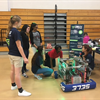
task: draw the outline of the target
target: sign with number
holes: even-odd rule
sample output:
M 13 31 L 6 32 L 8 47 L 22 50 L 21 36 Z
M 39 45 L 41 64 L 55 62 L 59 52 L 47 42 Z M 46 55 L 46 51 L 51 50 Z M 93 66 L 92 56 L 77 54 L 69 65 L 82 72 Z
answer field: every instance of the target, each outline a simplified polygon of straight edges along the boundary
M 87 85 L 77 85 L 72 87 L 72 91 L 76 91 L 78 88 L 78 90 L 82 90 L 89 89 L 90 88 L 90 84 L 85 84 Z
M 82 51 L 83 38 L 84 30 L 84 25 L 82 24 L 83 25 L 79 24 L 75 24 L 77 25 L 71 25 L 71 29 L 70 38 L 70 50 L 74 51 L 76 56 L 80 56 L 79 55 Z
M 84 84 L 82 85 L 74 85 L 72 86 L 72 90 L 70 91 L 74 91 L 85 90 L 90 89 L 90 84 Z M 65 85 L 64 87 L 61 83 L 61 88 L 64 92 L 65 90 Z
M 90 78 L 90 82 L 85 83 L 73 84 L 66 84 L 63 82 L 62 81 L 60 85 L 63 92 L 67 92 L 74 91 L 72 92 L 77 91 L 85 90 L 92 89 L 96 88 L 96 82 L 91 79 Z

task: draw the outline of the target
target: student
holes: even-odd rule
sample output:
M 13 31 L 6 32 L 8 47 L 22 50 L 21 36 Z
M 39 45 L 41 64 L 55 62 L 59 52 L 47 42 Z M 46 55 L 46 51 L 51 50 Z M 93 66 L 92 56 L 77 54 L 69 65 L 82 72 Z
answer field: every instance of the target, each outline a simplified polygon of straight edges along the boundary
M 29 52 L 29 39 L 27 35 L 28 32 L 29 34 L 30 28 L 26 23 L 24 26 L 23 24 L 23 26 L 20 33 L 21 33 L 22 39 L 23 49 L 26 57 L 28 60 Z M 23 60 L 22 74 L 24 77 L 28 78 L 28 77 L 25 72 L 29 71 L 30 70 L 26 69 L 26 64 Z
M 33 50 L 33 54 L 35 54 L 36 51 L 38 46 L 42 46 L 42 41 L 40 32 L 36 29 L 38 29 L 38 25 L 36 23 L 32 23 L 31 25 L 30 32 L 30 37 L 31 45 Z
M 82 50 L 83 54 L 84 52 L 83 59 L 84 60 L 85 60 L 89 62 L 89 66 L 91 69 L 92 71 L 94 68 L 94 60 L 92 54 L 91 56 L 92 50 L 92 48 L 88 45 L 83 45 Z
M 82 59 L 88 62 L 89 67 L 88 70 L 89 70 L 87 74 L 88 74 L 88 78 L 91 74 L 91 73 L 95 66 L 94 61 L 94 60 L 91 54 L 92 52 L 92 48 L 88 45 L 85 44 L 84 46 L 83 44 L 82 51 L 84 55 L 82 55 Z M 85 71 L 85 67 L 83 67 L 78 70 Z
M 28 60 L 25 55 L 21 44 L 21 37 L 20 32 L 16 29 L 19 28 L 21 25 L 21 18 L 19 16 L 15 15 L 13 16 L 11 16 L 8 26 L 7 35 L 7 39 L 6 39 L 9 50 L 9 56 L 11 63 L 11 76 L 10 74 L 11 78 L 11 82 L 12 86 L 11 85 L 11 90 L 13 90 L 17 89 L 18 86 L 18 96 L 29 96 L 32 94 L 28 92 L 24 90 L 23 89 L 21 83 L 20 74 L 23 63 L 23 59 L 25 63 L 28 63 Z
M 49 75 L 50 77 L 53 72 L 53 70 L 43 65 L 43 55 L 42 54 L 43 50 L 43 46 L 39 46 L 37 49 L 37 51 L 33 57 L 32 60 L 31 64 L 32 62 L 32 68 L 31 69 L 34 74 L 35 77 L 40 80 L 42 79 L 42 77 L 36 74 L 42 74 L 47 77 L 48 77 Z
M 47 67 L 54 69 L 52 68 L 56 66 L 55 63 L 55 58 L 59 57 L 59 55 L 61 59 L 63 56 L 63 52 L 61 50 L 61 46 L 57 45 L 56 44 L 55 48 L 47 53 L 46 53 L 45 66 L 49 66 Z
M 87 44 L 90 39 L 87 33 L 85 31 L 84 33 L 83 44 Z

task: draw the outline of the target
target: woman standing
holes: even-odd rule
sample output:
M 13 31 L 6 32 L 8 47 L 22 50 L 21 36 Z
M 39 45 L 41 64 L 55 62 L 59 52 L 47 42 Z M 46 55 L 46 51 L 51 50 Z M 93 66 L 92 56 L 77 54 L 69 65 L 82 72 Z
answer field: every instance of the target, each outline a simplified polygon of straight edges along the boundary
M 7 32 L 7 40 L 6 38 L 7 45 L 9 49 L 9 53 L 7 54 L 9 54 L 9 58 L 11 62 L 11 76 L 10 74 L 11 80 L 11 90 L 14 90 L 18 88 L 18 96 L 29 96 L 32 94 L 26 91 L 22 88 L 20 74 L 22 67 L 23 59 L 25 63 L 28 63 L 28 60 L 25 55 L 22 47 L 22 41 L 20 33 L 17 29 L 18 28 L 21 26 L 21 19 L 18 15 L 12 16 L 11 16 L 10 20 L 9 21 Z
M 40 32 L 36 29 L 38 29 L 38 25 L 36 23 L 32 23 L 31 25 L 30 32 L 30 37 L 31 45 L 33 50 L 33 54 L 35 54 L 36 51 L 38 46 L 42 46 L 42 41 Z
M 26 23 L 22 28 L 20 34 L 21 32 L 23 46 L 23 49 L 27 59 L 28 59 L 29 53 L 29 39 L 27 35 L 28 32 L 29 34 L 30 28 Z M 23 76 L 27 78 L 28 78 L 28 77 L 25 72 L 29 71 L 30 70 L 26 69 L 26 63 L 23 62 L 22 73 Z

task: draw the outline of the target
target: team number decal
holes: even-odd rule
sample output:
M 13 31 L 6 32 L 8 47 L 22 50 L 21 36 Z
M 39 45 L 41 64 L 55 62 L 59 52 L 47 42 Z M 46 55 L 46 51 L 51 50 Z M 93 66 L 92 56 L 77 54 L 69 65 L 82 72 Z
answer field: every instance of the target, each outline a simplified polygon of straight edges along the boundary
M 90 88 L 90 84 L 85 84 L 87 85 L 80 85 L 74 86 L 72 87 L 72 91 L 76 91 L 78 88 L 78 90 L 82 90 L 89 89 Z

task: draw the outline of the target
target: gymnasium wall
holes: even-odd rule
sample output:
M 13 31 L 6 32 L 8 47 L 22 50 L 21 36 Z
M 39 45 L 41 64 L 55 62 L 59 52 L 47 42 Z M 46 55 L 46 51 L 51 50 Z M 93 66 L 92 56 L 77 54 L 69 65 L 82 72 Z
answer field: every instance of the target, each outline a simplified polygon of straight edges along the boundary
M 9 11 L 14 8 L 18 9 L 22 8 L 20 9 L 54 9 L 55 4 L 59 5 L 58 6 L 58 9 L 100 9 L 100 5 L 98 4 L 100 4 L 100 0 L 0 0 L 0 11 Z
M 78 24 L 84 24 L 85 26 L 85 27 L 84 31 L 87 32 L 91 39 L 94 39 L 100 37 L 100 10 L 58 10 L 58 13 L 66 13 L 67 17 L 66 19 L 67 19 L 66 27 L 67 31 L 66 35 L 67 34 L 68 35 L 66 36 L 68 41 L 70 38 L 70 28 L 71 24 L 77 24 L 78 21 Z M 38 9 L 11 9 L 11 11 L 5 12 L 0 12 L 0 31 L 1 33 L 1 29 L 6 28 L 7 28 L 9 19 L 11 16 L 12 15 L 19 15 L 22 19 L 22 25 L 26 24 L 30 24 L 29 25 L 33 22 L 37 23 L 38 24 L 38 28 L 40 29 L 38 29 L 41 33 L 43 41 L 44 39 L 44 13 L 54 13 L 55 11 L 56 10 L 52 10 L 48 9 L 49 10 L 41 9 L 42 10 Z M 4 36 L 6 34 L 3 34 L 3 38 Z M 69 44 L 69 41 L 66 43 Z M 5 42 L 5 37 L 4 40 Z M 43 43 L 44 45 L 44 42 Z
M 8 0 L 0 0 L 0 11 L 8 11 Z

